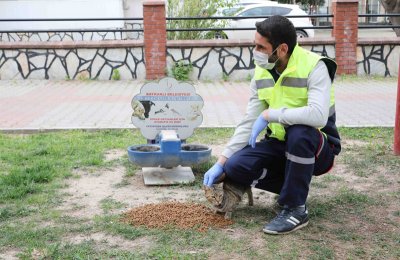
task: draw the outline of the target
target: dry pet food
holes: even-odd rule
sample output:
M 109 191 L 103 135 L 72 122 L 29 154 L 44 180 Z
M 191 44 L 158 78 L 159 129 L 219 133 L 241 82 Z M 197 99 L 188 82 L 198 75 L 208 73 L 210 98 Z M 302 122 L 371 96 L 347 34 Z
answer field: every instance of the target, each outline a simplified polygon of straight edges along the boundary
M 173 202 L 166 202 L 155 204 L 149 204 L 135 208 L 134 208 L 123 214 L 122 221 L 135 226 L 145 226 L 149 228 L 164 228 L 173 227 L 181 229 L 196 229 L 200 231 L 205 231 L 209 228 L 224 228 L 234 223 L 230 220 L 226 219 L 221 215 L 216 214 L 210 209 L 204 205 L 193 203 L 184 203 L 172 201 Z

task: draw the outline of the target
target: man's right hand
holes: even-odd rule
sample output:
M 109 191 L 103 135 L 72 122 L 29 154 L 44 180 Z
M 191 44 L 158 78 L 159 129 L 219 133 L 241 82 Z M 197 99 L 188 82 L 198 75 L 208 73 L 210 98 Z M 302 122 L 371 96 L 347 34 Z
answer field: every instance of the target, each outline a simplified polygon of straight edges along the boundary
M 210 187 L 220 178 L 223 173 L 223 166 L 218 162 L 217 162 L 205 173 L 204 177 L 203 184 L 209 187 Z

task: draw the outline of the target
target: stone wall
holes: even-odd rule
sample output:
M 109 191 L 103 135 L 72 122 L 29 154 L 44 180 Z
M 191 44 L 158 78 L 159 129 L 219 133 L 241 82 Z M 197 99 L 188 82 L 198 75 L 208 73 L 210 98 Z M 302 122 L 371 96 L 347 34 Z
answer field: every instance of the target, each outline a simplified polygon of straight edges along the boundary
M 121 79 L 138 79 L 142 80 L 146 78 L 146 72 L 143 41 L 126 41 L 121 41 L 38 43 L 0 43 L 0 79 L 91 79 L 108 80 L 113 79 L 113 70 L 117 70 Z M 252 76 L 254 67 L 252 60 L 252 54 L 253 46 L 252 42 L 228 40 L 222 41 L 206 40 L 208 41 L 167 41 L 167 70 L 170 74 L 176 61 L 193 64 L 193 71 L 190 76 L 194 80 L 218 80 L 225 77 L 236 80 L 244 80 Z M 359 41 L 357 49 L 357 75 L 398 76 L 398 64 L 400 52 L 400 41 L 396 39 L 389 40 L 375 39 Z M 335 42 L 333 38 L 325 39 L 301 39 L 300 45 L 322 55 L 335 59 Z
M 400 58 L 400 41 L 399 37 L 391 39 L 378 39 L 370 40 L 366 39 L 358 42 L 357 53 L 357 75 L 366 75 L 393 76 L 398 76 L 398 66 Z
M 78 43 L 74 42 L 61 44 L 44 43 L 4 45 L 0 50 L 0 79 L 92 79 L 111 80 L 118 70 L 119 79 L 141 79 L 145 78 L 145 74 L 144 51 L 142 42 L 130 41 L 111 41 L 109 42 L 84 42 Z
M 254 46 L 251 41 L 235 41 L 232 40 L 228 41 L 169 41 L 167 44 L 167 67 L 170 73 L 176 63 L 182 60 L 184 64 L 192 64 L 193 68 L 191 75 L 192 79 L 210 80 L 221 79 L 225 77 L 229 77 L 229 79 L 235 79 L 240 80 L 247 79 L 252 76 L 254 68 L 253 58 L 252 53 Z M 314 41 L 312 42 L 308 39 L 302 40 L 301 45 L 307 49 L 317 53 L 335 59 L 334 41 L 331 37 L 322 41 Z

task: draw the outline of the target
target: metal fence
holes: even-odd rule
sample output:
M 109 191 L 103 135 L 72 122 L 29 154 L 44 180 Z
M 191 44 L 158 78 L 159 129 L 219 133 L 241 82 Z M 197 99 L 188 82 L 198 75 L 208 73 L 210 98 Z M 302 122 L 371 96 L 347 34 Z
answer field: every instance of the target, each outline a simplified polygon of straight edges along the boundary
M 81 22 L 90 21 L 115 21 L 120 20 L 125 21 L 125 28 L 112 28 L 90 29 L 50 29 L 32 30 L 28 29 L 0 30 L 0 34 L 13 34 L 36 33 L 103 33 L 107 32 L 124 34 L 134 32 L 139 33 L 143 33 L 143 27 L 134 29 L 134 28 L 127 28 L 128 21 L 135 21 L 139 24 L 143 24 L 143 18 L 139 17 L 130 17 L 126 18 L 70 18 L 66 19 L 60 18 L 32 19 L 0 19 L 0 29 L 3 23 L 36 22 L 54 22 L 77 21 Z M 213 31 L 246 30 L 254 30 L 254 27 L 238 28 L 233 28 L 228 26 L 224 27 L 191 28 L 172 28 L 169 26 L 171 21 L 200 20 L 232 20 L 238 18 L 234 16 L 216 16 L 212 17 L 184 17 L 166 18 L 167 22 L 167 32 L 201 31 Z M 289 18 L 309 18 L 314 21 L 320 21 L 312 26 L 295 27 L 298 29 L 313 29 L 317 30 L 332 29 L 332 22 L 333 14 L 311 14 L 309 15 L 285 16 Z M 360 23 L 358 27 L 359 29 L 400 28 L 400 25 L 394 25 L 387 22 L 381 24 L 373 23 Z M 359 19 L 375 20 L 371 18 L 382 18 L 386 21 L 388 21 L 390 17 L 399 17 L 400 14 L 359 14 Z M 252 16 L 250 17 L 240 17 L 240 19 L 265 19 L 270 16 Z M 121 38 L 127 39 L 130 37 L 122 37 Z
M 173 32 L 174 31 L 194 31 L 192 30 L 201 31 L 215 31 L 222 30 L 226 31 L 233 30 L 254 30 L 256 27 L 250 27 L 234 28 L 227 26 L 229 27 L 225 27 L 215 28 L 217 27 L 209 28 L 176 28 L 172 29 L 167 27 L 167 31 Z M 165 18 L 169 21 L 173 21 L 194 20 L 203 20 L 207 19 L 220 20 L 233 20 L 239 18 L 235 16 L 216 16 L 214 17 L 187 17 Z M 322 17 L 327 18 L 332 18 L 334 15 L 323 15 L 308 15 L 284 16 L 290 18 L 307 18 L 314 19 Z M 298 29 L 333 29 L 332 25 L 324 25 L 326 26 L 320 25 L 322 26 L 303 26 L 295 27 Z M 265 19 L 271 16 L 249 16 L 247 17 L 241 16 L 240 19 Z
M 4 22 L 44 22 L 42 21 L 51 22 L 55 22 L 76 21 L 80 22 L 89 21 L 141 21 L 143 24 L 143 18 L 135 17 L 130 18 L 57 18 L 35 19 L 0 19 L 0 25 Z M 51 32 L 143 32 L 143 29 L 133 29 L 117 28 L 112 29 L 72 29 L 65 29 L 59 30 L 61 29 L 54 30 L 50 29 L 42 30 L 0 30 L 0 33 L 37 33 L 46 32 L 44 33 Z

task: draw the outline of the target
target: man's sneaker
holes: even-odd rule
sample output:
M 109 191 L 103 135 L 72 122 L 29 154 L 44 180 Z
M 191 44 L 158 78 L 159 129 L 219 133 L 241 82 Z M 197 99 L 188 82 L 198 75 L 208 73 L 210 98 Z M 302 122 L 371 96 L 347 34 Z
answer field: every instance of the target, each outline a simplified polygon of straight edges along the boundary
M 307 209 L 303 208 L 284 208 L 273 220 L 264 226 L 263 231 L 268 234 L 285 234 L 296 230 L 306 226 L 309 220 L 308 213 Z

